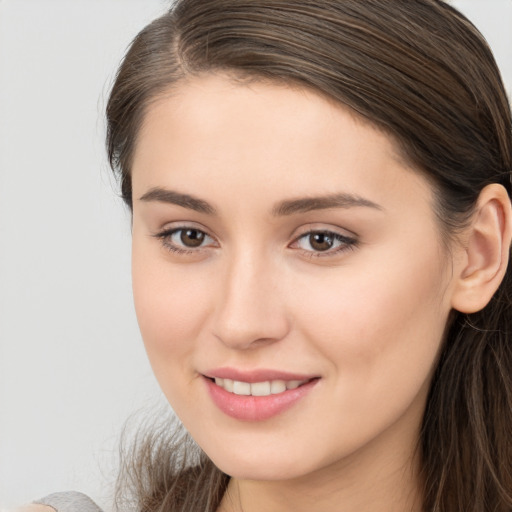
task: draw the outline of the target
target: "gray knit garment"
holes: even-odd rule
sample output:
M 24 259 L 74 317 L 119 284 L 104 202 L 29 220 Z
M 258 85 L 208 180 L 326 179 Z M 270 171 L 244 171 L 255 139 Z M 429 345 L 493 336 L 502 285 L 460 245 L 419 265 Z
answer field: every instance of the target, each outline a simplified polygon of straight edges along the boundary
M 89 497 L 82 493 L 72 491 L 70 492 L 64 492 L 52 494 L 41 499 L 33 502 L 35 504 L 40 504 L 49 506 L 53 508 L 58 512 L 103 512 Z

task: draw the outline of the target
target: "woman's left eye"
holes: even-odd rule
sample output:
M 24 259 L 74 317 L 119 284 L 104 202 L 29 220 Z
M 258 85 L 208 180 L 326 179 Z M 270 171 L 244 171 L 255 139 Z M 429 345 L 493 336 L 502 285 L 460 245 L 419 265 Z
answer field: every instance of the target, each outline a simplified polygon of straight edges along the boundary
M 329 256 L 355 247 L 357 240 L 331 231 L 310 231 L 296 239 L 293 245 L 311 254 L 311 256 Z
M 155 235 L 157 238 L 161 239 L 163 246 L 170 251 L 178 253 L 191 253 L 208 246 L 214 242 L 213 238 L 208 235 L 203 231 L 192 227 L 185 227 L 181 228 L 176 228 L 164 231 Z

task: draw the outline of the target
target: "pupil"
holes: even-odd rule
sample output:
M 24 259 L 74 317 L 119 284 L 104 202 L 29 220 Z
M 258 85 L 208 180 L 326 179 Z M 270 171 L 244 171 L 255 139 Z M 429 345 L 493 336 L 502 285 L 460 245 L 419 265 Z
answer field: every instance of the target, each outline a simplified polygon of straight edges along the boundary
M 190 229 L 188 230 L 183 230 L 180 237 L 183 244 L 189 247 L 197 247 L 201 245 L 204 239 L 205 234 L 197 230 Z
M 321 251 L 325 251 L 331 248 L 333 243 L 332 238 L 328 234 L 322 233 L 317 233 L 310 235 L 310 243 L 312 247 L 316 250 Z

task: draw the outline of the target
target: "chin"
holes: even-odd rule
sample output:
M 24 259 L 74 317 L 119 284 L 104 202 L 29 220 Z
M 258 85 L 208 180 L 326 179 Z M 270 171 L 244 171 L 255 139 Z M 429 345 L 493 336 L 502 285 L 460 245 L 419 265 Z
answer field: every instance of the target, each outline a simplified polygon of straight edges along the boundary
M 240 480 L 267 481 L 279 481 L 296 479 L 311 472 L 313 468 L 305 466 L 302 461 L 287 457 L 283 461 L 278 455 L 271 456 L 261 453 L 252 457 L 247 454 L 234 454 L 230 457 L 225 453 L 217 457 L 216 456 L 210 457 L 212 461 L 221 471 L 234 478 Z

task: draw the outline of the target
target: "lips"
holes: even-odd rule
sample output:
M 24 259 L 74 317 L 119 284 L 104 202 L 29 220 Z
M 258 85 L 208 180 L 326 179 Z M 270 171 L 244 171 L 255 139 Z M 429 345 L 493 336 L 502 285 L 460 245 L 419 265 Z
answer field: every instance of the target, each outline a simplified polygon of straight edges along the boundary
M 224 368 L 207 372 L 203 377 L 212 401 L 222 412 L 233 418 L 244 421 L 264 421 L 282 413 L 302 400 L 319 381 L 319 377 L 269 370 L 260 370 L 248 372 L 242 372 L 235 369 Z

